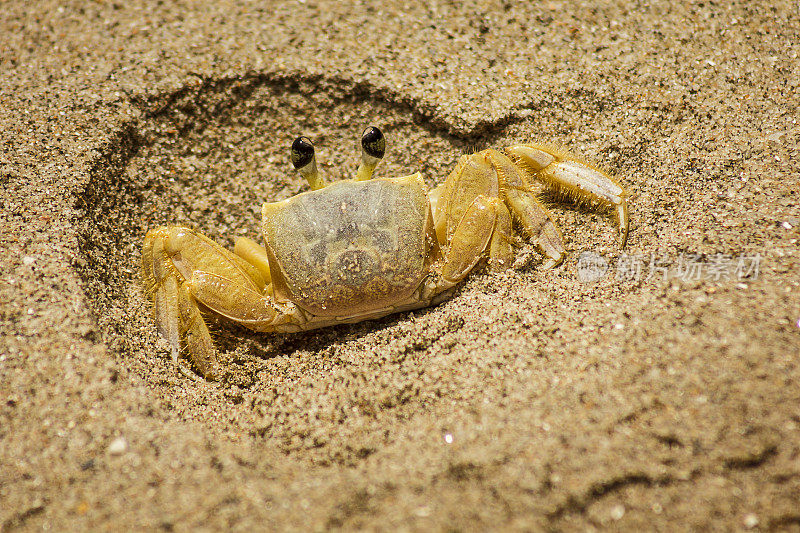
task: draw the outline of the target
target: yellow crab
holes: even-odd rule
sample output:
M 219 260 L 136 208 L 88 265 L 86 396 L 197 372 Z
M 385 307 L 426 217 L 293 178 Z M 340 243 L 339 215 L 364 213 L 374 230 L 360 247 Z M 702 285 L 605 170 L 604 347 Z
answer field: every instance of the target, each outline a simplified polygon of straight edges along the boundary
M 628 229 L 627 191 L 610 175 L 566 152 L 537 144 L 514 145 L 502 151 L 490 149 L 462 157 L 444 183 L 428 192 L 419 173 L 403 177 L 371 179 L 375 167 L 384 154 L 385 140 L 378 128 L 370 127 L 362 135 L 362 161 L 355 178 L 325 186 L 318 175 L 313 146 L 307 138 L 300 137 L 292 144 L 291 160 L 313 189 L 279 202 L 262 205 L 264 248 L 248 238 L 238 238 L 232 252 L 190 228 L 167 225 L 147 232 L 142 251 L 142 276 L 153 305 L 158 332 L 168 340 L 176 365 L 182 341 L 193 365 L 208 379 L 213 379 L 216 363 L 215 349 L 202 313 L 214 313 L 259 332 L 294 332 L 381 317 L 388 314 L 436 304 L 449 297 L 453 289 L 484 258 L 495 270 L 509 267 L 512 259 L 513 221 L 547 256 L 546 268 L 560 264 L 565 254 L 558 228 L 534 194 L 528 179 L 535 178 L 562 194 L 612 210 L 619 224 L 621 245 L 625 245 Z

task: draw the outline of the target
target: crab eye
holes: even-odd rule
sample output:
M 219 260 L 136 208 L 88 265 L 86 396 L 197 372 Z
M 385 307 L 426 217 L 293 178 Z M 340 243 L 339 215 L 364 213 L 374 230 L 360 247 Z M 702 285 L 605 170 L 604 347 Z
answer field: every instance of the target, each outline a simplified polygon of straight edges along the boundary
M 367 180 L 371 178 L 375 168 L 384 155 L 385 151 L 385 138 L 381 131 L 376 127 L 370 126 L 363 132 L 361 140 L 362 149 L 361 160 L 355 180 L 360 181 Z
M 381 131 L 376 127 L 370 126 L 363 132 L 361 142 L 364 152 L 368 155 L 377 159 L 383 158 L 385 151 L 385 138 Z
M 291 147 L 291 160 L 294 167 L 299 170 L 311 163 L 314 158 L 314 148 L 312 142 L 306 137 L 300 137 L 296 138 Z
M 309 138 L 300 136 L 294 141 L 291 148 L 290 157 L 293 165 L 308 182 L 312 190 L 321 189 L 324 185 L 319 175 L 316 164 L 313 145 Z

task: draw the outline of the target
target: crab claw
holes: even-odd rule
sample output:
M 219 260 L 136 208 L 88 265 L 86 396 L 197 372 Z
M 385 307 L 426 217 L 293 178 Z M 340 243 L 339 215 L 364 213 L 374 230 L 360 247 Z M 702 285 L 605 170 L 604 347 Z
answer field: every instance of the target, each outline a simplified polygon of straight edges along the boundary
M 568 152 L 550 147 L 536 144 L 511 146 L 505 150 L 517 164 L 535 176 L 548 187 L 568 197 L 574 201 L 597 205 L 612 210 L 619 226 L 620 240 L 620 247 L 624 248 L 627 240 L 629 224 L 628 198 L 629 194 L 616 179 L 605 172 L 579 159 Z

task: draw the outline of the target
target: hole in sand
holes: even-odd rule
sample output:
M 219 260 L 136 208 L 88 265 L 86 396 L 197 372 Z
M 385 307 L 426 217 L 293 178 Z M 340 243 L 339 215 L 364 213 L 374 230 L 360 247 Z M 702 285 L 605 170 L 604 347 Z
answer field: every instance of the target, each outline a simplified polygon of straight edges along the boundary
M 82 251 L 81 269 L 89 299 L 106 342 L 129 373 L 170 389 L 179 379 L 164 344 L 157 338 L 151 312 L 140 286 L 139 267 L 141 242 L 148 229 L 165 223 L 193 226 L 230 249 L 236 237 L 245 235 L 260 241 L 260 204 L 286 198 L 306 189 L 305 182 L 292 168 L 287 155 L 294 137 L 302 134 L 314 140 L 321 171 L 328 181 L 353 175 L 359 160 L 359 138 L 366 125 L 378 125 L 387 136 L 387 154 L 375 175 L 398 176 L 420 170 L 431 185 L 443 180 L 460 154 L 469 149 L 467 143 L 435 130 L 430 121 L 405 103 L 388 101 L 372 94 L 373 90 L 324 79 L 309 81 L 256 77 L 247 79 L 208 81 L 142 104 L 144 118 L 115 133 L 94 166 L 91 181 L 83 194 Z M 228 323 L 217 329 L 222 362 L 227 372 L 211 394 L 225 396 L 232 405 L 241 405 L 244 393 L 253 388 L 274 388 L 281 378 L 263 370 L 281 365 L 274 356 L 329 356 L 334 343 L 357 331 L 372 331 L 373 326 L 354 325 L 295 335 L 257 335 Z
M 541 129 L 521 115 L 456 136 L 447 133 L 451 126 L 395 96 L 342 80 L 256 77 L 204 81 L 139 103 L 143 116 L 113 134 L 92 168 L 92 179 L 83 194 L 80 270 L 105 343 L 119 360 L 122 379 L 144 382 L 151 393 L 149 416 L 197 419 L 218 430 L 255 435 L 273 441 L 288 453 L 301 452 L 320 462 L 357 463 L 393 437 L 388 420 L 408 420 L 443 396 L 459 394 L 463 388 L 458 379 L 485 379 L 477 366 L 464 374 L 466 355 L 485 349 L 480 327 L 455 337 L 470 319 L 462 312 L 435 311 L 409 320 L 408 313 L 368 322 L 291 335 L 259 335 L 226 323 L 215 328 L 223 373 L 219 383 L 193 383 L 180 376 L 172 364 L 166 344 L 157 337 L 149 304 L 141 291 L 139 273 L 140 247 L 147 229 L 164 224 L 184 224 L 198 229 L 228 248 L 240 234 L 259 240 L 260 204 L 293 196 L 307 187 L 288 161 L 288 150 L 295 136 L 304 135 L 314 140 L 321 171 L 329 181 L 353 175 L 358 163 L 360 134 L 367 125 L 378 125 L 387 136 L 387 154 L 377 171 L 378 176 L 398 176 L 421 170 L 430 187 L 444 180 L 461 154 L 497 144 L 497 137 L 510 133 L 523 139 Z M 557 119 L 559 136 L 570 131 L 568 114 Z M 537 112 L 532 121 L 545 120 L 551 129 L 554 115 Z M 475 341 L 447 360 L 450 346 Z

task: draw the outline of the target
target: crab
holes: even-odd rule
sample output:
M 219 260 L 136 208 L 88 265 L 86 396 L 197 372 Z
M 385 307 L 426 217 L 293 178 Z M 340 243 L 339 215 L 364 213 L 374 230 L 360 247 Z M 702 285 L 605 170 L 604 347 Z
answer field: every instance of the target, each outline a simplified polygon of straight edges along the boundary
M 394 178 L 371 178 L 385 151 L 385 138 L 378 128 L 370 127 L 361 135 L 362 158 L 355 178 L 325 185 L 318 172 L 313 145 L 307 137 L 296 138 L 291 149 L 291 159 L 312 190 L 262 206 L 264 247 L 249 238 L 239 237 L 232 252 L 188 226 L 162 226 L 147 232 L 142 252 L 142 277 L 153 308 L 158 331 L 168 342 L 174 363 L 185 374 L 196 378 L 178 364 L 182 347 L 196 370 L 211 381 L 218 372 L 217 354 L 204 315 L 217 315 L 258 332 L 297 332 L 382 317 L 389 314 L 437 304 L 451 296 L 456 286 L 482 262 L 495 271 L 511 267 L 516 233 L 525 234 L 545 255 L 545 268 L 555 267 L 566 257 L 560 231 L 530 185 L 536 179 L 553 191 L 611 212 L 619 225 L 620 245 L 624 247 L 628 232 L 628 192 L 610 175 L 564 150 L 541 144 L 514 145 L 501 150 L 489 149 L 461 157 L 444 183 L 428 191 L 420 173 Z

